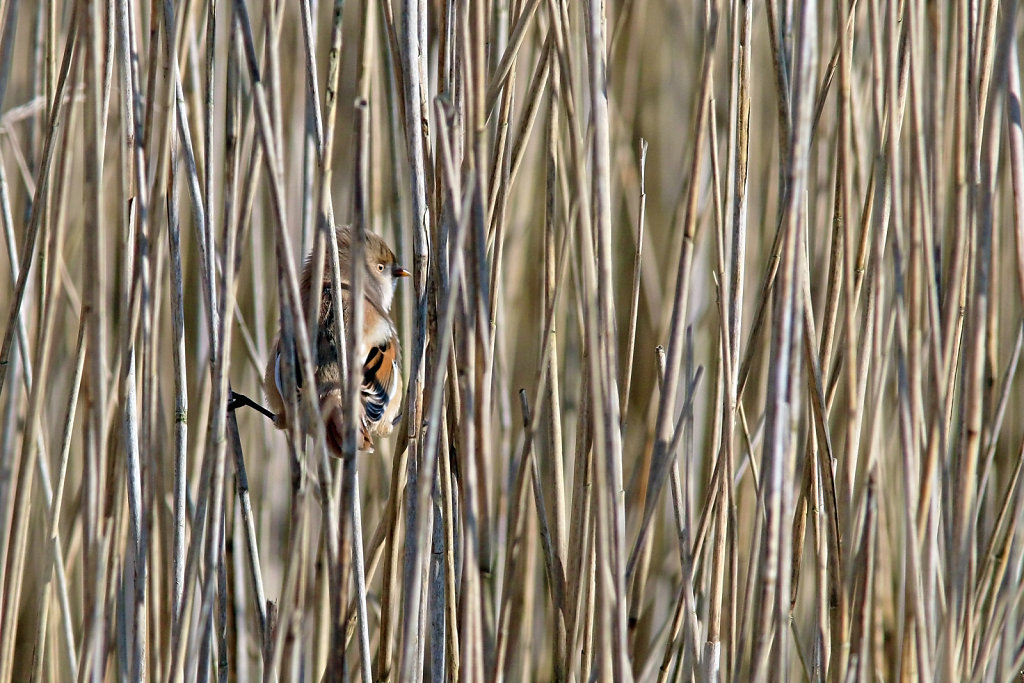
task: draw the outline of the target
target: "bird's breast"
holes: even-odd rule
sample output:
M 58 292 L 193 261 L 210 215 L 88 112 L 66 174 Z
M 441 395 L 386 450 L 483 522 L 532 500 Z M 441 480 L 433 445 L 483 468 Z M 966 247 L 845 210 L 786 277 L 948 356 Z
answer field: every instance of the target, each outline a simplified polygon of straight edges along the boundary
M 365 357 L 371 348 L 377 346 L 382 345 L 394 335 L 394 330 L 392 325 L 388 319 L 379 316 L 367 316 L 364 326 L 364 333 L 361 341 L 362 351 L 361 355 Z

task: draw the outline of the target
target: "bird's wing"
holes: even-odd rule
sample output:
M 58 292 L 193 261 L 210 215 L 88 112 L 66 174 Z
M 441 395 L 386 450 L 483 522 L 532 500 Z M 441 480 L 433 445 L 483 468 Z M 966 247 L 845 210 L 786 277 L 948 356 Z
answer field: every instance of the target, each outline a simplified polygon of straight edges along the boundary
M 388 405 L 397 392 L 399 378 L 397 341 L 393 336 L 380 345 L 370 348 L 363 366 L 363 379 L 361 387 L 364 425 L 371 426 L 380 422 Z

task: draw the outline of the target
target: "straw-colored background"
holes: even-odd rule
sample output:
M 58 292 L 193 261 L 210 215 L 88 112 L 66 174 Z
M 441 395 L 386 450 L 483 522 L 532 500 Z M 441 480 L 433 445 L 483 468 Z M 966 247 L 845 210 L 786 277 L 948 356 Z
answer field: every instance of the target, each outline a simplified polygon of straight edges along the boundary
M 3 0 L 0 4 L 0 331 L 0 680 L 538 680 L 1011 680 L 1024 666 L 1020 465 L 1024 382 L 1018 377 L 1024 292 L 1024 132 L 1022 126 L 1016 1 L 618 2 L 549 0 L 332 2 L 252 0 Z M 290 293 L 305 254 L 324 247 L 330 218 L 383 234 L 415 276 L 401 283 L 393 312 L 404 346 L 404 422 L 374 453 L 331 459 L 318 439 L 280 432 L 251 409 L 227 413 L 228 387 L 263 401 L 260 377 L 282 314 L 306 326 Z

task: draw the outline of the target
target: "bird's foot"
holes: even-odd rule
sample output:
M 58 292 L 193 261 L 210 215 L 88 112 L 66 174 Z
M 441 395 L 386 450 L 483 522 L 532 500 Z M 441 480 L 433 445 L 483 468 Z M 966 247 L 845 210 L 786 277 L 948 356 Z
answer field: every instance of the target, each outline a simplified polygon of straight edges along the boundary
M 241 407 L 248 407 L 252 408 L 258 412 L 276 423 L 277 416 L 268 409 L 257 403 L 247 396 L 230 390 L 227 405 L 227 409 L 229 412 Z

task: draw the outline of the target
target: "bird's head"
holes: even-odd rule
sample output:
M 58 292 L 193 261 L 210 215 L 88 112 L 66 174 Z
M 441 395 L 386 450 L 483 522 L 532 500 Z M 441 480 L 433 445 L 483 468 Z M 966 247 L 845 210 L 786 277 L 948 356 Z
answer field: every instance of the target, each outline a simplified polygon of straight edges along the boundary
M 400 278 L 410 276 L 410 272 L 398 264 L 396 256 L 386 242 L 377 234 L 366 232 L 364 252 L 367 276 L 365 294 L 386 312 L 390 311 L 396 286 Z M 346 227 L 338 230 L 339 257 L 342 262 L 343 277 L 346 273 L 346 266 L 350 261 L 348 254 L 351 245 L 352 233 L 350 228 Z

